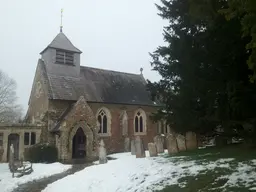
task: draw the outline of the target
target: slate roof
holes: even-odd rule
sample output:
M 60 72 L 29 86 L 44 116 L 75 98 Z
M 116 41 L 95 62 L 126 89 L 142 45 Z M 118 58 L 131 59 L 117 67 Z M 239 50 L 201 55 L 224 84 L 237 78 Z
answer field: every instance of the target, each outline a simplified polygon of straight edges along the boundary
M 40 54 L 42 54 L 46 49 L 50 47 L 51 48 L 61 49 L 69 51 L 78 53 L 82 53 L 79 49 L 74 46 L 64 33 L 60 32 L 53 40 Z
M 121 104 L 148 105 L 156 106 L 157 104 L 150 99 L 150 95 L 146 88 L 146 82 L 143 76 L 139 74 L 133 74 L 115 71 L 94 68 L 90 67 L 80 66 L 80 76 L 75 77 L 71 76 L 66 76 L 56 75 L 59 73 L 55 73 L 52 68 L 48 69 L 52 71 L 48 71 L 47 65 L 50 65 L 54 63 L 49 63 L 45 64 L 43 60 L 39 59 L 39 64 L 43 73 L 43 77 L 44 81 L 48 84 L 48 95 L 49 99 L 68 100 L 77 101 L 80 96 L 84 96 L 85 99 L 89 102 L 97 102 Z M 74 46 L 66 36 L 64 33 L 60 32 L 54 39 L 41 53 L 43 53 L 46 49 L 50 47 L 55 49 L 59 49 L 80 53 L 82 52 Z M 62 68 L 62 70 L 69 70 L 69 68 L 65 69 Z M 67 73 L 62 74 L 70 74 L 66 71 Z
M 48 74 L 49 83 L 51 91 L 49 91 L 49 95 L 50 99 L 71 100 L 77 100 L 80 96 L 84 96 L 87 101 L 92 102 L 116 103 L 123 104 L 151 105 L 155 105 L 157 104 L 151 101 L 149 92 L 146 89 L 146 82 L 143 76 L 138 74 L 132 74 L 114 71 L 81 66 L 80 69 L 80 77 L 78 78 Z

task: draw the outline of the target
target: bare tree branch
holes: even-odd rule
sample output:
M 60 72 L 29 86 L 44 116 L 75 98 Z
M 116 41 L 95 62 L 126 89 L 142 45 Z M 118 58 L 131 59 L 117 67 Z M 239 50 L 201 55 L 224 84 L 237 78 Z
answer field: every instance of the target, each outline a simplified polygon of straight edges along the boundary
M 22 107 L 19 105 L 17 104 L 16 87 L 17 89 L 16 83 L 15 81 L 2 71 L 0 69 L 0 123 L 13 123 L 17 122 L 21 119 L 22 115 Z

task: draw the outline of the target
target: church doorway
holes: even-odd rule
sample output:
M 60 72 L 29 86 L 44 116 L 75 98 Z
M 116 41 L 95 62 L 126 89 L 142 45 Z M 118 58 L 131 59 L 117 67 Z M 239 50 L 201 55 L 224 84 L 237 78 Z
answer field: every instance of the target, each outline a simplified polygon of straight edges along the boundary
M 79 128 L 76 132 L 76 133 L 73 138 L 72 145 L 72 158 L 74 159 L 85 158 L 86 154 L 86 145 L 85 147 L 86 143 L 86 137 L 82 128 Z
M 19 134 L 10 134 L 8 137 L 8 142 L 7 157 L 8 162 L 9 160 L 10 146 L 13 145 L 14 151 L 14 159 L 17 160 L 19 159 L 19 137 L 20 139 Z

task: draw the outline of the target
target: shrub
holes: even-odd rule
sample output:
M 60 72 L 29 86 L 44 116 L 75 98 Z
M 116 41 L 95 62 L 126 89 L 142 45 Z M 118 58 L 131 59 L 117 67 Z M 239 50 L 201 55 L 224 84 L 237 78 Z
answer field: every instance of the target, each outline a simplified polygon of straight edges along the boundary
M 50 145 L 49 143 L 39 143 L 27 149 L 27 150 L 25 153 L 25 159 L 32 162 L 33 163 L 50 163 L 55 162 L 58 160 L 58 156 L 57 149 L 54 145 Z

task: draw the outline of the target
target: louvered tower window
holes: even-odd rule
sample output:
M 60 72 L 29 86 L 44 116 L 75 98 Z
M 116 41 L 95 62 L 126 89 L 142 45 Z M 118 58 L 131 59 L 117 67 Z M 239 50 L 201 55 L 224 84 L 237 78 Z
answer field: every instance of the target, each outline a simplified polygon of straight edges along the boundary
M 73 65 L 74 63 L 74 54 L 72 52 L 68 52 L 60 50 L 56 50 L 56 63 L 61 64 Z

